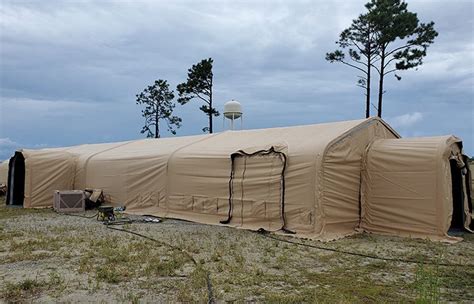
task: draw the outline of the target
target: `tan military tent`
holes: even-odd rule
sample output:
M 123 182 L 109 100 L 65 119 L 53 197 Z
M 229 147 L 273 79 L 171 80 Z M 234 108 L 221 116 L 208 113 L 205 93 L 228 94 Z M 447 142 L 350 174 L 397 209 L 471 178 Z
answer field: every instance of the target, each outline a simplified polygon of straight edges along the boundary
M 462 154 L 462 144 L 459 138 L 452 136 L 377 140 L 370 145 L 364 160 L 361 197 L 362 211 L 361 228 L 365 231 L 384 234 L 409 236 L 445 240 L 458 240 L 447 235 L 449 228 L 459 228 L 463 227 L 469 230 L 472 218 L 472 206 L 469 198 L 471 194 L 470 173 L 466 166 L 467 157 Z
M 361 161 L 367 146 L 376 139 L 397 138 L 397 133 L 381 120 L 377 118 L 293 127 L 241 131 L 229 131 L 210 135 L 142 140 L 118 143 L 90 145 L 65 148 L 37 150 L 23 150 L 18 152 L 24 159 L 24 195 L 16 195 L 26 207 L 48 207 L 52 205 L 53 189 L 102 188 L 110 204 L 127 206 L 129 212 L 177 218 L 211 224 L 223 224 L 250 229 L 285 230 L 296 232 L 300 236 L 324 238 L 336 238 L 352 233 L 359 224 L 360 212 L 359 202 Z
M 8 204 L 21 204 L 25 207 L 52 207 L 53 191 L 90 188 L 103 189 L 109 204 L 125 205 L 128 212 L 191 220 L 196 222 L 245 228 L 295 232 L 297 236 L 331 240 L 351 234 L 359 227 L 368 232 L 396 235 L 404 235 L 442 240 L 458 240 L 448 236 L 448 228 L 464 227 L 469 230 L 472 220 L 471 190 L 469 186 L 470 172 L 464 165 L 467 159 L 462 153 L 462 144 L 459 138 L 451 136 L 443 137 L 402 139 L 384 122 L 377 118 L 304 126 L 242 131 L 230 131 L 209 135 L 154 139 L 50 149 L 18 151 L 10 161 Z

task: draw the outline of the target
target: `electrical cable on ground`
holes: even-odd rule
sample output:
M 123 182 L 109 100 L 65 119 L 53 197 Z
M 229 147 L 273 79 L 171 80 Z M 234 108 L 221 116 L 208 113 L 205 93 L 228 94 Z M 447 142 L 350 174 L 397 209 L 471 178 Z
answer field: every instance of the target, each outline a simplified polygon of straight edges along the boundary
M 415 264 L 435 265 L 449 267 L 474 267 L 474 264 L 445 263 L 439 263 L 435 261 L 422 261 L 409 259 L 382 257 L 374 255 L 356 252 L 347 251 L 338 249 L 297 242 L 285 239 L 282 239 L 272 235 L 267 231 L 263 230 L 259 230 L 254 232 L 262 236 L 278 241 L 300 246 L 308 247 L 316 249 L 328 251 L 367 258 L 385 261 Z M 128 232 L 148 239 L 156 242 L 160 242 L 160 241 L 138 234 L 132 231 L 127 230 L 108 227 L 110 225 L 121 225 L 135 222 L 133 220 L 129 222 L 119 222 L 112 224 L 114 222 L 105 222 L 107 228 L 122 231 Z M 91 217 L 64 213 L 64 215 L 81 217 L 86 218 L 94 218 L 97 214 Z M 179 248 L 166 243 L 162 243 L 162 244 L 183 252 L 183 250 Z M 185 252 L 192 260 L 195 265 L 198 263 L 192 257 L 189 253 Z M 208 285 L 211 284 L 209 280 Z M 207 277 L 209 278 L 209 272 Z
M 355 256 L 386 261 L 406 263 L 415 264 L 420 264 L 440 266 L 453 267 L 474 267 L 474 264 L 468 264 L 446 263 L 440 263 L 433 261 L 422 261 L 407 259 L 383 257 L 367 254 L 355 252 L 346 251 L 342 250 L 309 244 L 307 244 L 279 238 L 269 234 L 269 232 L 265 231 L 257 231 L 256 233 L 260 235 L 274 240 L 291 244 L 313 248 L 328 251 L 350 255 Z
M 75 217 L 79 217 L 84 218 L 91 219 L 95 217 L 97 217 L 98 213 L 98 212 L 91 216 L 82 215 L 78 214 L 64 213 L 56 212 L 57 214 L 71 216 Z
M 125 232 L 141 237 L 159 244 L 173 249 L 182 253 L 186 255 L 189 260 L 196 266 L 198 265 L 197 261 L 195 260 L 193 256 L 186 251 L 178 247 L 155 239 L 139 233 L 122 228 L 122 229 L 111 227 L 113 225 L 121 225 L 130 224 L 135 222 L 146 223 L 153 223 L 155 222 L 150 222 L 134 220 L 126 218 L 116 221 L 104 221 L 104 223 L 108 229 Z M 208 296 L 208 304 L 213 304 L 215 303 L 210 276 L 210 272 L 206 270 L 206 280 Z M 93 215 L 89 216 L 75 214 L 61 213 L 57 214 L 63 215 L 72 216 L 90 219 L 98 216 L 98 212 Z
M 129 233 L 133 235 L 141 237 L 159 244 L 163 246 L 166 246 L 182 253 L 187 256 L 190 261 L 192 261 L 196 267 L 199 263 L 195 260 L 193 256 L 183 249 L 179 247 L 170 244 L 150 237 L 130 230 L 111 227 L 106 222 L 106 227 L 109 229 L 124 232 Z M 212 286 L 210 278 L 210 272 L 206 270 L 206 280 L 208 295 L 208 304 L 215 304 L 215 300 L 213 295 Z

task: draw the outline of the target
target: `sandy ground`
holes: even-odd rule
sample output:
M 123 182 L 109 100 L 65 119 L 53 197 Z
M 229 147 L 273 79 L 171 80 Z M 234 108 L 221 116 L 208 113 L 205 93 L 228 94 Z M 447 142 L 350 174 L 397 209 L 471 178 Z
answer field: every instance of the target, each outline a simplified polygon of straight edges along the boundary
M 357 303 L 450 301 L 472 303 L 474 298 L 474 266 L 454 267 L 441 266 L 440 263 L 474 264 L 474 235 L 464 235 L 465 241 L 455 244 L 446 244 L 420 240 L 363 234 L 328 243 L 295 239 L 293 240 L 324 247 L 381 256 L 417 260 L 421 263 L 407 263 L 378 260 L 283 243 L 249 231 L 170 220 L 157 224 L 135 223 L 121 227 L 149 236 L 174 247 L 151 241 L 126 233 L 108 229 L 94 218 L 90 219 L 56 214 L 50 210 L 30 210 L 2 207 L 0 213 L 0 302 L 66 303 L 93 302 L 107 303 L 208 302 L 207 276 L 208 271 L 215 302 L 316 303 Z M 435 265 L 422 264 L 433 260 Z M 189 255 L 198 263 L 193 263 Z

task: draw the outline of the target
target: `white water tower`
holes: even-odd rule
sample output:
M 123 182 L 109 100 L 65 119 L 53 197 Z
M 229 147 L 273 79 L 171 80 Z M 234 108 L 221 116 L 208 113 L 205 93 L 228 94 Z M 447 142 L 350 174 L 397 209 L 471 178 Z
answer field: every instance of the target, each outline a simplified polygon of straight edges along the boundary
M 232 100 L 225 103 L 224 106 L 224 113 L 223 111 L 224 117 L 224 129 L 225 127 L 225 118 L 226 118 L 230 120 L 230 129 L 234 131 L 234 120 L 241 118 L 240 119 L 240 129 L 242 129 L 242 116 L 243 116 L 241 104 L 239 102 L 232 99 Z

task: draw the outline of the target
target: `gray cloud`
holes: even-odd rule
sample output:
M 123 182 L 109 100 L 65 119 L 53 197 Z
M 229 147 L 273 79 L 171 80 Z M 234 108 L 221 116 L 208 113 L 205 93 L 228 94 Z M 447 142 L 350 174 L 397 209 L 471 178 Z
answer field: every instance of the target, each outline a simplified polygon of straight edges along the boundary
M 216 106 L 221 109 L 224 102 L 233 98 L 242 101 L 245 110 L 244 127 L 251 128 L 292 125 L 361 118 L 364 114 L 364 98 L 360 89 L 355 86 L 356 72 L 343 66 L 324 61 L 324 54 L 334 49 L 339 32 L 363 11 L 364 1 L 333 1 L 40 1 L 1 1 L 0 10 L 0 138 L 8 138 L 25 146 L 43 145 L 56 146 L 139 138 L 143 120 L 133 97 L 147 85 L 157 78 L 167 79 L 174 86 L 185 79 L 187 69 L 200 59 L 214 57 L 215 93 Z M 419 70 L 401 73 L 403 80 L 387 79 L 384 108 L 387 119 L 418 113 L 423 119 L 411 125 L 399 125 L 401 133 L 407 136 L 453 133 L 463 138 L 467 152 L 474 154 L 473 122 L 474 110 L 474 59 L 473 4 L 469 1 L 419 1 L 409 1 L 409 9 L 417 12 L 422 21 L 434 20 L 440 35 L 429 51 L 425 63 Z M 178 135 L 198 134 L 207 121 L 195 103 L 176 108 L 185 121 Z M 222 129 L 222 117 L 216 119 L 217 128 Z M 2 149 L 0 159 L 9 156 Z

